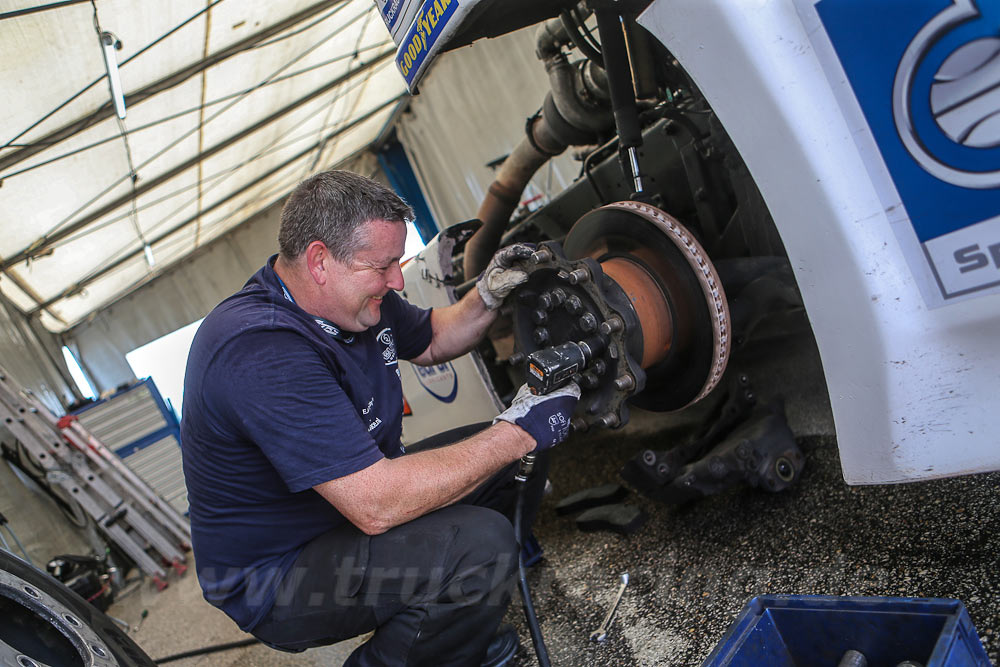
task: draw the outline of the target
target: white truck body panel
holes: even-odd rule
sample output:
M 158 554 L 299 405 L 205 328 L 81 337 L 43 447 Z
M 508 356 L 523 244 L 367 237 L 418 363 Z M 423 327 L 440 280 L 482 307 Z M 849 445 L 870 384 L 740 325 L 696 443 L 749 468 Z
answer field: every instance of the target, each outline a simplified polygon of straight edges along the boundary
M 893 226 L 905 221 L 903 202 L 886 206 L 878 190 L 892 181 L 856 102 L 853 113 L 844 113 L 854 95 L 845 77 L 828 79 L 810 33 L 819 30 L 813 7 L 803 2 L 801 15 L 791 0 L 732 1 L 726 0 L 655 1 L 639 19 L 674 55 L 698 85 L 721 120 L 757 182 L 786 246 L 817 340 L 830 393 L 845 480 L 854 485 L 912 481 L 1000 469 L 1000 417 L 994 392 L 1000 391 L 1000 357 L 996 353 L 1000 319 L 1000 295 L 992 294 L 929 309 L 917 283 L 930 277 L 913 274 Z
M 400 360 L 400 374 L 404 396 L 413 414 L 403 417 L 402 443 L 405 447 L 422 439 L 452 428 L 492 420 L 504 407 L 494 390 L 478 353 L 472 352 L 445 364 L 431 367 L 422 367 Z M 454 289 L 448 285 L 448 266 L 454 242 L 443 233 L 437 235 L 421 252 L 403 266 L 405 285 L 403 296 L 412 303 L 428 308 L 441 308 L 455 301 Z

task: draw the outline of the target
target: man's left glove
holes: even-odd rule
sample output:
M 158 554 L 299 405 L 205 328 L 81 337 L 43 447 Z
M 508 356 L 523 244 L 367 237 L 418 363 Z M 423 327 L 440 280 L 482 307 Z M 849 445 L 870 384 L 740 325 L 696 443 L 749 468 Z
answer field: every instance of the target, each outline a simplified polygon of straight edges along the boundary
M 526 259 L 531 256 L 534 251 L 528 244 L 514 244 L 509 246 L 502 248 L 495 253 L 476 285 L 484 303 L 488 310 L 497 310 L 502 304 L 504 299 L 518 286 L 528 280 L 528 274 L 522 270 L 512 267 L 516 261 Z
M 500 420 L 515 424 L 530 434 L 536 441 L 535 452 L 547 449 L 565 440 L 569 432 L 571 418 L 581 393 L 577 384 L 571 381 L 564 386 L 548 394 L 542 395 L 532 394 L 526 384 L 521 386 L 509 408 L 500 414 L 493 421 L 494 425 Z

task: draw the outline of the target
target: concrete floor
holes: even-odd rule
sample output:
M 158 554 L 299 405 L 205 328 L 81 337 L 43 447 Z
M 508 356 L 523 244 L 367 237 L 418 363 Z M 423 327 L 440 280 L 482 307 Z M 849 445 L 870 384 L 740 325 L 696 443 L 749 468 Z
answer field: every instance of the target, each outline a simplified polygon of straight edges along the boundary
M 778 495 L 740 487 L 683 507 L 667 507 L 633 494 L 626 500 L 646 510 L 649 520 L 632 536 L 577 531 L 572 518 L 555 515 L 555 502 L 578 490 L 617 480 L 621 464 L 643 448 L 662 449 L 687 437 L 698 414 L 685 413 L 684 420 L 639 412 L 625 429 L 572 439 L 555 449 L 551 477 L 555 491 L 546 498 L 535 531 L 545 551 L 543 560 L 529 571 L 529 581 L 553 665 L 700 665 L 751 598 L 763 594 L 806 594 L 958 598 L 965 604 L 992 661 L 1000 657 L 1000 473 L 897 486 L 849 487 L 843 481 L 817 354 L 807 335 L 773 339 L 740 355 L 734 368 L 749 372 L 761 396 L 786 395 L 789 421 L 808 460 L 799 484 Z M 109 612 L 133 624 L 144 607 L 150 613 L 134 637 L 151 657 L 158 658 L 203 646 L 247 638 L 226 617 L 203 601 L 192 571 L 159 594 L 145 587 L 116 603 Z M 172 663 L 185 667 L 200 665 L 340 665 L 359 640 L 299 654 L 283 654 L 260 645 Z M 606 642 L 598 646 L 587 641 L 611 601 L 623 570 L 632 578 Z M 523 642 L 514 665 L 537 665 L 517 597 L 506 617 L 518 628 Z M 774 359 L 773 349 L 782 349 L 782 363 L 757 363 L 755 359 Z

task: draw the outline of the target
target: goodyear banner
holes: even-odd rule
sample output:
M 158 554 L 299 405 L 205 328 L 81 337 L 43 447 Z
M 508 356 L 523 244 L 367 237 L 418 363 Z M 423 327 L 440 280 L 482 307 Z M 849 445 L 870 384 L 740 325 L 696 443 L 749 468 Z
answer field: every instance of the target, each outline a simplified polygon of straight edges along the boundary
M 457 29 L 464 18 L 480 0 L 391 0 L 375 0 L 381 15 L 397 47 L 396 64 L 411 93 L 415 91 L 419 79 L 425 74 L 430 64 Z
M 834 57 L 823 63 L 832 84 L 846 77 L 877 147 L 882 164 L 869 164 L 869 171 L 887 169 L 891 179 L 881 194 L 889 216 L 910 227 L 893 226 L 928 305 L 936 306 L 977 295 L 1000 292 L 1000 1 L 984 0 L 812 0 L 822 28 L 812 39 L 828 39 Z M 831 53 L 817 44 L 817 54 Z M 901 202 L 904 212 L 894 211 Z

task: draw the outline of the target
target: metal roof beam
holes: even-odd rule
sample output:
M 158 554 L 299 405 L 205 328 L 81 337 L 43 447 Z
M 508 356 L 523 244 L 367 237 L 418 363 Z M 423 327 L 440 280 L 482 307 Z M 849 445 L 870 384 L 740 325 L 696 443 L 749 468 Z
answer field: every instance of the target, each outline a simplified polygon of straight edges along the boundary
M 342 4 L 348 0 L 323 0 L 224 49 L 125 96 L 126 109 L 178 85 L 230 57 L 254 47 L 259 43 L 337 4 Z M 115 111 L 113 104 L 109 102 L 84 118 L 79 118 L 57 129 L 25 146 L 0 157 L 0 172 L 35 155 L 114 115 Z
M 4 20 L 24 15 L 59 8 L 71 5 L 80 4 L 91 0 L 62 0 L 62 1 L 10 11 L 0 14 L 0 20 Z
M 390 106 L 407 97 L 408 93 L 402 93 L 341 127 L 329 133 L 317 142 L 239 188 L 214 202 L 199 213 L 179 223 L 150 240 L 150 244 L 156 244 L 198 221 L 200 217 L 212 211 L 251 188 L 259 184 L 285 168 L 323 146 L 329 141 L 359 125 Z M 48 308 L 57 302 L 78 293 L 88 285 L 133 259 L 144 255 L 144 249 L 140 248 L 103 268 L 42 303 L 28 314 L 31 315 Z M 167 266 L 164 270 L 171 268 Z
M 304 104 L 316 98 L 356 76 L 391 59 L 395 54 L 393 49 L 383 54 L 363 63 L 358 67 L 336 78 L 257 122 L 163 173 L 143 182 L 127 194 L 119 197 L 89 214 L 54 233 L 38 239 L 26 248 L 0 261 L 0 272 L 35 255 L 44 253 L 51 245 L 98 220 L 104 216 L 177 175 L 195 166 L 201 161 L 225 149 L 249 135 L 261 129 Z

